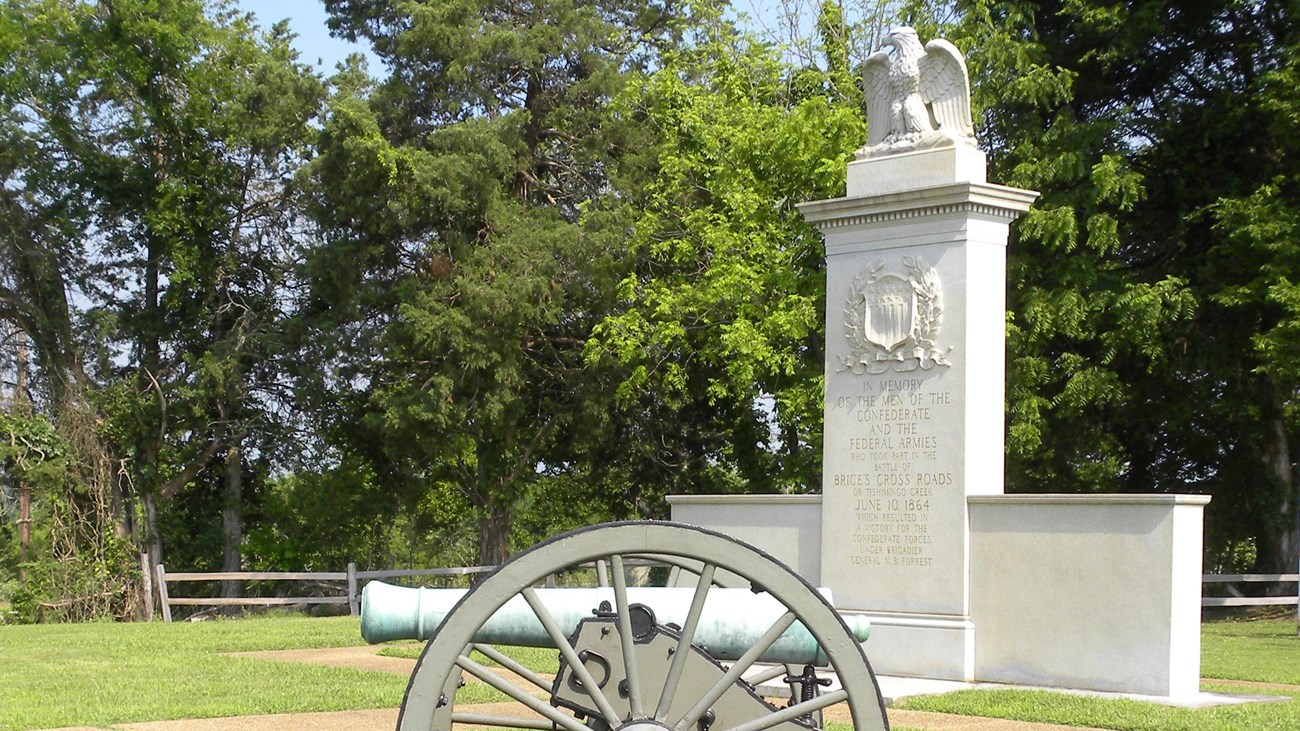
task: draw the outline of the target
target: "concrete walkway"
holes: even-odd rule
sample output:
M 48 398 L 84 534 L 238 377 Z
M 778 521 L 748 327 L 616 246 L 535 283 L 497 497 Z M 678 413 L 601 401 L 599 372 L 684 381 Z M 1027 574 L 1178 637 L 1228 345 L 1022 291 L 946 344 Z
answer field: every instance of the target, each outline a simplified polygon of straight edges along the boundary
M 369 710 L 230 717 L 226 718 L 162 721 L 115 725 L 110 727 L 72 727 L 52 731 L 101 731 L 105 728 L 116 730 L 147 731 L 308 731 L 394 731 L 398 713 L 397 709 L 375 709 Z
M 118 731 L 300 731 L 307 729 L 315 731 L 394 731 L 397 719 L 398 709 L 376 709 L 370 710 L 232 717 L 228 718 L 148 722 L 117 725 L 108 728 Z M 895 710 L 888 714 L 893 729 L 916 729 L 939 731 L 1106 731 L 1078 727 L 1002 720 L 913 711 Z M 103 731 L 103 727 L 75 727 L 53 731 Z

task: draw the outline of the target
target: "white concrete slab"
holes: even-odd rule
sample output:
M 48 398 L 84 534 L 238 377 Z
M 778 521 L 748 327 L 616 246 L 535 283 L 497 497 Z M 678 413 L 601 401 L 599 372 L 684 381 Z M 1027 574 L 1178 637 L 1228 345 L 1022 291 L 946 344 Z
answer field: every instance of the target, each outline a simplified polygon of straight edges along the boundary
M 1049 692 L 1103 699 L 1124 699 L 1178 708 L 1196 709 L 1252 703 L 1289 702 L 1293 699 L 1286 696 L 1205 692 L 1200 691 L 1181 697 L 1151 695 L 981 682 L 965 682 L 940 679 L 878 675 L 876 679 L 888 707 L 908 697 L 939 695 L 960 691 L 1012 690 Z M 766 697 L 789 697 L 789 687 L 778 679 L 758 685 L 759 692 Z M 819 674 L 833 682 L 823 692 L 839 689 L 839 682 L 832 673 Z M 769 666 L 756 666 L 747 676 L 755 675 Z
M 936 695 L 963 690 L 1032 690 L 1106 699 L 1122 699 L 1147 702 L 1170 707 L 1194 709 L 1262 702 L 1290 702 L 1292 698 L 1284 696 L 1198 692 L 1182 697 L 1177 697 L 1029 686 L 994 683 L 965 683 L 952 681 L 890 676 L 877 676 L 877 681 L 888 705 L 907 697 L 926 695 Z

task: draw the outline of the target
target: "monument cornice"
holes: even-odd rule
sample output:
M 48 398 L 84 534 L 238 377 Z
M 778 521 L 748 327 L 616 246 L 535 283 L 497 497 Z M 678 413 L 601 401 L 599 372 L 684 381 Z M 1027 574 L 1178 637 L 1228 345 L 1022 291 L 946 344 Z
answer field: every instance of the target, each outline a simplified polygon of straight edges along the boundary
M 1008 222 L 1013 221 L 1030 208 L 1038 196 L 1038 192 L 987 183 L 963 182 L 873 196 L 848 197 L 803 203 L 797 206 L 808 222 L 823 230 L 836 228 L 864 226 L 873 224 L 961 214 L 986 217 Z
M 684 504 L 752 505 L 759 504 L 819 504 L 822 498 L 821 494 L 705 494 L 701 495 L 670 495 L 665 498 L 670 505 Z
M 1128 506 L 1143 505 L 1166 506 L 1177 505 L 1206 506 L 1211 500 L 1211 496 L 1190 494 L 1045 494 L 1030 494 L 976 495 L 966 496 L 969 505 L 1121 505 Z

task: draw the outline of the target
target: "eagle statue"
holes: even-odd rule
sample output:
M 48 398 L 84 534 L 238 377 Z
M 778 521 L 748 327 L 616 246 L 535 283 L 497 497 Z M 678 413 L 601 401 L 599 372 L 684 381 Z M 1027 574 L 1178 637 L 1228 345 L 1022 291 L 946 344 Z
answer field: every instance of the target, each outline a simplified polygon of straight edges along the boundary
M 867 106 L 868 136 L 866 145 L 856 152 L 856 159 L 862 159 L 923 149 L 956 145 L 976 146 L 970 112 L 970 85 L 966 66 L 961 52 L 951 43 L 936 38 L 923 47 L 914 28 L 904 26 L 892 30 L 882 42 L 882 46 L 893 46 L 892 56 L 882 48 L 865 61 L 863 74 Z

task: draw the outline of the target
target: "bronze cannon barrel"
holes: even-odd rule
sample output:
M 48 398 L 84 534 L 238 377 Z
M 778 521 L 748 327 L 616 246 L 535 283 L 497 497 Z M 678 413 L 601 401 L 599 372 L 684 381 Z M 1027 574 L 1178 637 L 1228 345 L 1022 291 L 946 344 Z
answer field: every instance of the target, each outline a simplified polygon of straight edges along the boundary
M 376 581 L 365 585 L 361 603 L 361 633 L 368 643 L 403 639 L 428 640 L 468 590 L 397 587 Z M 766 593 L 755 594 L 748 589 L 712 588 L 707 595 L 693 641 L 716 659 L 729 662 L 739 659 L 786 611 L 786 607 Z M 477 643 L 553 648 L 554 643 L 523 596 L 514 596 L 482 624 L 473 639 Z M 572 634 L 582 619 L 590 617 L 603 601 L 615 605 L 613 588 L 535 589 L 539 599 L 567 637 Z M 628 587 L 627 602 L 651 608 L 659 625 L 684 624 L 696 589 L 689 587 Z M 816 640 L 800 622 L 796 622 L 760 657 L 761 662 L 825 665 L 825 659 Z M 843 615 L 847 627 L 861 643 L 871 634 L 869 621 L 854 615 Z M 829 590 L 819 588 L 819 592 L 829 600 Z

